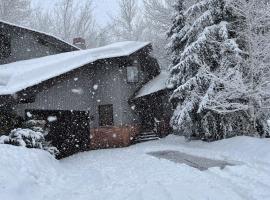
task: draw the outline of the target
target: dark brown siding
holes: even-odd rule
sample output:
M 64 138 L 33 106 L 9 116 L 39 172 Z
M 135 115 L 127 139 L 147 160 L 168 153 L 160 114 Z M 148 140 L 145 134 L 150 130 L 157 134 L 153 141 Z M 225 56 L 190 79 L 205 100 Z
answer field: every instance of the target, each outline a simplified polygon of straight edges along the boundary
M 113 148 L 126 147 L 130 145 L 135 137 L 140 131 L 140 125 L 136 125 L 132 126 L 112 127 L 93 129 L 92 129 L 90 133 L 90 148 L 93 150 L 107 148 Z

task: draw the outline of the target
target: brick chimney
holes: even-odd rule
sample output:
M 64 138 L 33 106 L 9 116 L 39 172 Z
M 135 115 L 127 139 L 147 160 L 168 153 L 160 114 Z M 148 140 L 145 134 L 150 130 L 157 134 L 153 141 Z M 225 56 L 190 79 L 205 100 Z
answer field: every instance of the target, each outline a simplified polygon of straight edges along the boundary
M 86 49 L 86 43 L 85 39 L 84 39 L 80 37 L 76 38 L 73 39 L 73 44 L 81 49 Z

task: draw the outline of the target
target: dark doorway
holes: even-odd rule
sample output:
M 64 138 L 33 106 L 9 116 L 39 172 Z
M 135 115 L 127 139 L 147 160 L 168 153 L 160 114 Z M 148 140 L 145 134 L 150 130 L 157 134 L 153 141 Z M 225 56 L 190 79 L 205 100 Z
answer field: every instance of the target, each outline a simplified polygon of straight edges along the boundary
M 113 105 L 111 104 L 107 104 L 109 105 L 100 105 L 99 108 L 99 125 L 104 127 L 105 126 L 112 126 L 114 125 L 113 114 Z
M 152 131 L 155 129 L 156 123 L 157 122 L 164 118 L 163 117 L 164 112 L 163 107 L 162 99 L 157 96 L 151 95 L 153 96 L 148 96 L 144 97 L 137 101 L 137 105 L 136 107 L 139 114 L 141 118 L 142 127 L 143 131 L 147 132 L 148 131 Z
M 49 133 L 46 137 L 47 141 L 52 141 L 52 145 L 58 148 L 60 152 L 59 158 L 66 157 L 79 152 L 89 150 L 90 138 L 89 113 L 81 111 L 58 111 L 36 110 L 26 110 L 26 119 L 47 120 L 47 125 L 49 129 Z
M 136 113 L 140 116 L 141 122 L 141 132 L 144 133 L 154 132 L 155 133 L 160 137 L 164 137 L 171 133 L 170 121 L 173 111 L 170 103 L 167 102 L 167 99 L 169 99 L 169 94 L 166 92 L 162 91 L 156 93 L 138 98 L 133 100 L 132 104 L 136 105 L 135 108 Z
M 0 58 L 8 58 L 10 56 L 11 52 L 11 41 L 10 37 L 6 35 L 0 34 Z

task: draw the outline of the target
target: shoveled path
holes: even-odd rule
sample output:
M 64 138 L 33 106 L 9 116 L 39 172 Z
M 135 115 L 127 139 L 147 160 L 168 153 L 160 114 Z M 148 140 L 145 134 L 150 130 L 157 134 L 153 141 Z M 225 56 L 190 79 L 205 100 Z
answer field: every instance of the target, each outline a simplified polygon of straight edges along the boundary
M 222 169 L 223 169 L 227 166 L 234 166 L 234 164 L 229 163 L 225 161 L 217 160 L 210 159 L 196 156 L 191 155 L 177 151 L 160 151 L 156 152 L 152 152 L 148 154 L 158 158 L 165 159 L 181 164 L 185 164 L 191 167 L 199 169 L 200 171 L 204 171 L 209 169 L 210 168 L 215 167 L 219 167 Z

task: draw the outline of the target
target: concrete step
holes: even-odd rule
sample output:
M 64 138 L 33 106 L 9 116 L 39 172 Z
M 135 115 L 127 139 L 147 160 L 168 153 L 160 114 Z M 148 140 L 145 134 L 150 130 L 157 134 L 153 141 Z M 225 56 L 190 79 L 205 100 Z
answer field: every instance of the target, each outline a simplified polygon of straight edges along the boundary
M 144 135 L 155 134 L 157 134 L 152 131 L 148 131 L 150 132 L 143 132 L 138 135 Z
M 153 132 L 143 132 L 141 133 L 135 137 L 135 138 L 134 142 L 137 143 L 145 142 L 150 141 L 161 139 Z
M 148 138 L 146 139 L 147 138 L 143 139 L 135 140 L 135 143 L 139 143 L 151 141 L 158 140 L 161 138 Z
M 139 135 L 135 138 L 145 138 L 158 137 L 156 134 L 150 134 L 152 135 L 148 134 L 150 135 Z

